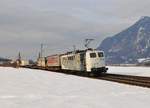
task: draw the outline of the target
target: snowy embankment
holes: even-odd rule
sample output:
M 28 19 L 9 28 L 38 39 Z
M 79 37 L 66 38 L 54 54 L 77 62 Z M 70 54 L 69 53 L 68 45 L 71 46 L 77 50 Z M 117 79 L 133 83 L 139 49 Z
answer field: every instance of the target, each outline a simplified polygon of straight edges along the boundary
M 43 71 L 39 70 L 23 69 L 8 68 L 0 67 L 0 108 L 149 108 L 150 104 L 150 89 L 133 86 L 125 85 L 107 81 L 92 79 L 79 77 L 77 76 L 68 75 L 57 73 Z
M 108 66 L 109 69 L 108 72 L 109 73 L 119 74 L 128 75 L 143 76 L 145 76 L 150 77 L 150 67 L 129 67 L 123 66 L 125 67 L 121 66 Z

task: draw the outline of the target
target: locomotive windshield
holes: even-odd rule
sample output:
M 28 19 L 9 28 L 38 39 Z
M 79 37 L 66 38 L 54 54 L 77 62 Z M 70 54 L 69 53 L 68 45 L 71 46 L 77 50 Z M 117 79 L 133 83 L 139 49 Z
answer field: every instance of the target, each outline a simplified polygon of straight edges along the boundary
M 90 57 L 93 58 L 97 57 L 96 56 L 96 53 L 90 53 Z
M 104 56 L 103 52 L 98 52 L 98 56 L 100 57 L 104 57 Z

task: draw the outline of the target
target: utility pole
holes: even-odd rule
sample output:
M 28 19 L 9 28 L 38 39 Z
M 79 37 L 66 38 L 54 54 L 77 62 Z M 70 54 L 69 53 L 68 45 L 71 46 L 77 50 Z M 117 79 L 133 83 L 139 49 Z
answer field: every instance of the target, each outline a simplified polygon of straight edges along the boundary
M 18 56 L 16 63 L 16 67 L 19 67 L 21 64 L 21 53 L 19 51 Z
M 38 58 L 38 60 L 41 56 L 41 53 L 39 51 Z
M 77 46 L 73 45 L 73 50 L 75 54 L 76 51 L 76 47 Z
M 19 51 L 18 56 L 18 60 L 21 60 L 21 53 Z
M 41 51 L 40 56 L 42 59 L 43 53 L 43 42 L 41 45 Z

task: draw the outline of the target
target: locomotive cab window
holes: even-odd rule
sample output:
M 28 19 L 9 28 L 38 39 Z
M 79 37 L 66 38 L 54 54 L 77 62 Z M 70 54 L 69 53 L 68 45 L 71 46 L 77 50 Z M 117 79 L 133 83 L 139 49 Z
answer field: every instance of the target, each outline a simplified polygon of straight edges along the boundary
M 98 55 L 100 57 L 104 57 L 104 56 L 103 52 L 99 52 Z
M 96 53 L 90 53 L 90 57 L 92 58 L 96 58 Z

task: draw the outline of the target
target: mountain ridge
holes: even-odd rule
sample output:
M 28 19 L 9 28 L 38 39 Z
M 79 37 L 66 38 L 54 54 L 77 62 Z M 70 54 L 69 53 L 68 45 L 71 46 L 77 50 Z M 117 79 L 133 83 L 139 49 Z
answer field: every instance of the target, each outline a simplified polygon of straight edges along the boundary
M 106 55 L 106 62 L 109 64 L 113 64 L 136 63 L 138 58 L 145 58 L 150 57 L 150 17 L 146 16 L 147 17 L 143 17 L 138 21 L 134 24 L 128 28 L 113 36 L 108 38 L 104 39 L 98 48 L 99 49 L 104 51 Z

